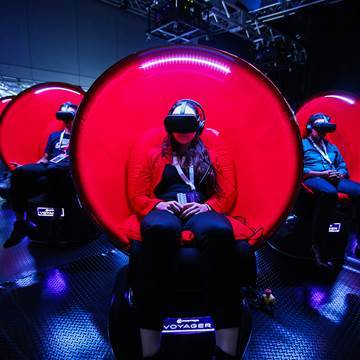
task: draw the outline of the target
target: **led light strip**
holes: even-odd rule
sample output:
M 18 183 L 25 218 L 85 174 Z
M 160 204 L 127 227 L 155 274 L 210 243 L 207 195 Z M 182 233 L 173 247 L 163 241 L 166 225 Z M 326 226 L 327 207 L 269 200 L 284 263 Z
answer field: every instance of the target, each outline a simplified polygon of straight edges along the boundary
M 165 333 L 188 333 L 190 332 L 195 333 L 212 332 L 216 330 L 213 328 L 211 329 L 189 329 L 185 330 L 181 329 L 177 330 L 163 330 L 160 332 Z
M 50 87 L 46 88 L 40 89 L 36 91 L 35 90 L 35 94 L 39 94 L 46 91 L 55 90 L 63 90 L 74 93 L 80 95 L 80 92 L 78 92 L 74 90 L 69 89 L 61 87 Z
M 343 96 L 337 95 L 325 95 L 325 97 L 330 98 L 334 98 L 347 102 L 347 103 L 352 105 L 355 104 L 355 100 L 353 100 L 349 98 Z
M 147 69 L 156 66 L 166 64 L 186 63 L 190 63 L 207 66 L 214 69 L 227 74 L 232 73 L 229 67 L 214 61 L 204 58 L 190 56 L 184 55 L 179 56 L 171 56 L 163 58 L 159 58 L 145 62 L 139 67 L 142 69 Z

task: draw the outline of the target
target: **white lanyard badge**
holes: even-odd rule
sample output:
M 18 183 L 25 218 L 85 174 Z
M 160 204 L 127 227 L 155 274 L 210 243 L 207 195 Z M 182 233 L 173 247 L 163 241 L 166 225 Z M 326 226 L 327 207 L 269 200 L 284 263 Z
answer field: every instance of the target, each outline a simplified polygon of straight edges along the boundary
M 65 149 L 63 150 L 66 150 L 48 161 L 54 163 L 58 163 L 65 159 L 69 157 L 69 156 L 66 152 L 66 151 L 69 146 L 70 138 L 66 145 L 62 146 L 63 139 L 65 134 L 65 130 L 63 130 L 60 136 L 59 143 L 59 150 Z
M 310 137 L 309 140 L 312 144 L 314 147 L 327 162 L 331 165 L 332 165 L 332 162 L 327 152 L 326 147 L 324 141 L 321 141 L 321 149 Z
M 191 190 L 195 190 L 196 189 L 195 185 L 194 174 L 194 166 L 191 164 L 189 167 L 189 175 L 190 179 L 185 175 L 179 163 L 178 159 L 176 155 L 173 155 L 173 164 L 177 170 L 179 175 L 185 183 L 189 186 L 190 186 Z
M 65 133 L 65 130 L 63 130 L 60 136 L 59 143 L 59 149 L 60 149 L 68 147 L 70 140 L 70 138 L 68 141 L 63 147 L 62 144 Z

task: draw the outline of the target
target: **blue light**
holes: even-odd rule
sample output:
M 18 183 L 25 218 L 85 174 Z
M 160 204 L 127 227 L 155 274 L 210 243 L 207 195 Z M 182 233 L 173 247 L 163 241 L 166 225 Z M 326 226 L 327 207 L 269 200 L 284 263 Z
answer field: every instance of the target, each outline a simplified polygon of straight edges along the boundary
M 46 324 L 43 325 L 43 333 L 47 335 L 38 339 L 44 341 L 43 348 L 44 354 L 43 358 L 80 359 L 105 359 L 108 354 L 108 348 L 104 345 L 107 341 L 102 334 L 98 324 L 92 314 L 79 306 L 73 305 L 65 314 L 62 310 L 59 314 L 48 317 Z
M 310 291 L 310 306 L 314 309 L 318 310 L 322 304 L 326 301 L 328 294 L 326 291 L 319 288 L 312 288 Z
M 45 282 L 45 292 L 51 295 L 60 296 L 64 295 L 67 291 L 68 289 L 67 280 L 65 274 L 63 273 L 58 269 L 53 269 L 49 271 L 49 272 Z
M 26 273 L 21 274 L 24 276 L 15 281 L 14 284 L 15 282 L 16 287 L 21 288 L 23 288 L 31 286 L 39 282 L 39 279 L 36 272 L 30 271 Z
M 321 315 L 325 317 L 329 320 L 337 324 L 341 322 L 344 315 L 347 309 L 345 298 L 346 296 L 354 291 L 352 288 L 344 284 L 340 281 L 338 281 L 335 286 L 332 290 L 330 297 L 330 301 L 320 306 L 318 310 Z

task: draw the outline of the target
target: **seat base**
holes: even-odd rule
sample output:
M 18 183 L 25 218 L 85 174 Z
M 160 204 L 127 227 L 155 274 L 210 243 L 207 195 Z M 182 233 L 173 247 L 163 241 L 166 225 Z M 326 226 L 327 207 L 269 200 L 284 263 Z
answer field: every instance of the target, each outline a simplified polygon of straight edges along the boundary
M 97 237 L 99 231 L 76 201 L 66 204 L 57 204 L 53 201 L 45 194 L 42 194 L 32 198 L 28 202 L 28 206 L 27 217 L 32 227 L 28 236 L 33 242 L 48 245 L 61 247 L 83 243 L 93 240 Z
M 311 238 L 312 228 L 312 217 L 314 205 L 314 197 L 306 192 L 300 194 L 299 198 L 295 205 L 293 211 L 281 225 L 274 235 L 270 238 L 268 242 L 271 247 L 277 251 L 287 256 L 302 259 L 312 259 L 313 255 L 311 251 L 312 242 Z M 351 208 L 347 202 L 338 201 L 336 210 L 329 224 L 329 229 L 326 247 L 322 252 L 325 258 L 341 263 L 343 260 L 351 226 Z
M 164 314 L 164 327 L 162 333 L 162 347 L 166 357 L 173 360 L 182 359 L 211 360 L 215 345 L 215 331 L 208 326 L 203 325 L 203 329 L 197 329 L 193 332 L 179 333 L 176 326 L 169 333 L 169 322 L 166 321 L 170 317 L 178 319 L 174 323 L 185 323 L 190 317 L 193 321 L 195 318 L 204 324 L 207 320 L 200 316 L 207 315 L 202 313 L 195 304 L 192 308 L 190 303 L 186 310 L 179 310 L 178 304 L 171 304 Z M 141 347 L 140 333 L 136 315 L 136 305 L 131 303 L 129 299 L 127 285 L 129 268 L 126 266 L 120 270 L 116 279 L 113 294 L 109 317 L 108 330 L 111 345 L 114 353 L 117 359 L 132 359 L 137 360 L 142 358 Z M 241 359 L 245 351 L 251 335 L 252 322 L 249 307 L 244 300 L 240 305 L 243 309 L 241 317 L 239 320 L 240 325 L 238 346 L 239 359 Z

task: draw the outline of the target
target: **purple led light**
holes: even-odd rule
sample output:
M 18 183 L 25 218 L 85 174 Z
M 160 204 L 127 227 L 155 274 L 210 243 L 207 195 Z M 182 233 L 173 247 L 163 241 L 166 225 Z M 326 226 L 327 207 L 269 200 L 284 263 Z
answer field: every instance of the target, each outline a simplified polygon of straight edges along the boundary
M 349 98 L 344 96 L 336 95 L 325 95 L 325 97 L 330 98 L 335 98 L 343 101 L 348 103 L 349 104 L 353 105 L 354 103 L 355 105 L 355 100 Z
M 62 90 L 74 93 L 80 95 L 80 93 L 74 90 L 69 89 L 61 87 L 49 87 L 47 88 L 40 89 L 36 91 L 35 90 L 35 94 L 39 94 L 46 91 L 57 90 Z
M 66 279 L 64 274 L 58 269 L 55 269 L 51 270 L 46 280 L 46 284 L 45 287 L 50 294 L 58 296 L 63 294 L 66 293 L 67 289 L 68 288 Z
M 310 306 L 314 309 L 319 309 L 319 307 L 323 304 L 327 297 L 327 293 L 321 289 L 313 288 L 310 292 Z
M 144 62 L 140 67 L 142 69 L 148 69 L 157 66 L 169 64 L 194 64 L 204 66 L 216 70 L 225 74 L 232 73 L 229 67 L 221 63 L 208 58 L 199 57 L 188 55 L 178 55 L 176 56 L 161 57 L 148 61 Z

